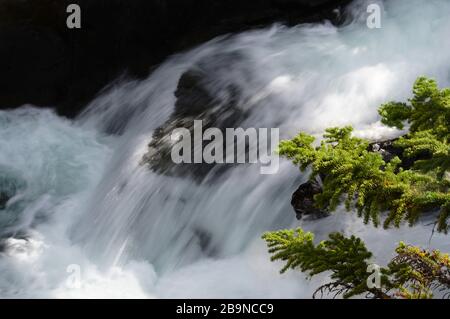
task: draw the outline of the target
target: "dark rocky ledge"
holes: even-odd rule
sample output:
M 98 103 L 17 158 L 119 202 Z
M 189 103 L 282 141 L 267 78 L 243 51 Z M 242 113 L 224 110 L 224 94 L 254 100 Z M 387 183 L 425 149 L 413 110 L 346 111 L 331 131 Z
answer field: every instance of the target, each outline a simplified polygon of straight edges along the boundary
M 325 19 L 338 21 L 335 9 L 349 1 L 343 0 L 137 0 L 1 0 L 0 8 L 0 109 L 13 108 L 28 103 L 40 106 L 55 106 L 59 113 L 68 116 L 74 116 L 103 88 L 119 76 L 125 74 L 132 78 L 146 77 L 152 68 L 172 54 L 202 43 L 219 35 L 265 26 L 278 21 L 291 25 L 306 22 L 320 21 Z M 80 4 L 82 11 L 82 30 L 69 30 L 66 26 L 66 6 L 71 3 Z
M 154 131 L 151 141 L 148 146 L 148 152 L 144 155 L 142 163 L 147 164 L 155 172 L 169 176 L 190 177 L 199 182 L 203 181 L 208 175 L 221 175 L 234 164 L 183 163 L 175 164 L 171 158 L 171 152 L 175 141 L 171 141 L 171 135 L 174 129 L 183 128 L 189 130 L 191 137 L 191 154 L 194 154 L 194 120 L 201 120 L 203 131 L 213 127 L 219 129 L 224 136 L 227 127 L 239 127 L 249 114 L 238 102 L 242 100 L 239 88 L 225 79 L 214 79 L 215 72 L 225 72 L 230 64 L 242 58 L 237 54 L 224 53 L 223 54 L 210 56 L 191 68 L 181 75 L 174 95 L 176 99 L 174 112 L 165 123 Z M 247 70 L 241 69 L 242 75 L 249 74 Z M 203 148 L 209 143 L 203 142 Z

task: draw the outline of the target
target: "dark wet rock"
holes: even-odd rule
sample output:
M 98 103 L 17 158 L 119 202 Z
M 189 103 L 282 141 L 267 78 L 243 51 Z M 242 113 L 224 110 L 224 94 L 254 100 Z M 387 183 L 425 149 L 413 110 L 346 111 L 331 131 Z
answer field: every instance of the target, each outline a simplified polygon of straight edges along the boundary
M 23 210 L 22 201 L 12 199 L 22 192 L 23 192 L 26 187 L 26 181 L 22 178 L 21 174 L 10 167 L 0 165 L 0 239 L 8 236 L 12 234 L 16 234 L 20 229 L 11 227 L 17 224 L 18 219 L 20 218 L 20 214 Z
M 300 219 L 305 216 L 309 216 L 313 218 L 321 218 L 326 216 L 329 214 L 324 210 L 319 209 L 315 205 L 314 196 L 322 192 L 322 187 L 320 183 L 316 178 L 305 183 L 301 184 L 292 196 L 291 204 L 295 211 L 297 219 Z
M 176 98 L 175 109 L 169 119 L 160 127 L 155 130 L 148 146 L 148 150 L 143 159 L 143 163 L 148 164 L 153 171 L 170 176 L 191 177 L 198 181 L 203 180 L 209 173 L 220 174 L 226 171 L 233 164 L 229 164 L 185 163 L 176 164 L 172 161 L 171 154 L 173 146 L 178 141 L 171 141 L 171 135 L 175 129 L 184 128 L 189 130 L 191 138 L 191 156 L 193 160 L 194 148 L 194 120 L 202 120 L 202 133 L 209 128 L 216 128 L 220 130 L 225 138 L 225 128 L 239 127 L 249 114 L 240 106 L 241 94 L 239 88 L 225 78 L 213 76 L 218 72 L 223 72 L 229 64 L 240 59 L 239 55 L 233 54 L 225 54 L 221 56 L 212 56 L 201 62 L 195 67 L 182 74 L 175 93 Z M 202 141 L 202 149 L 206 146 L 211 141 Z M 225 148 L 222 153 L 225 154 Z
M 6 192 L 0 191 L 0 210 L 2 210 L 6 208 L 6 205 L 10 198 Z
M 17 193 L 23 186 L 24 182 L 14 174 L 8 171 L 2 166 L 0 166 L 0 210 L 4 210 L 7 206 L 8 201 L 17 194 Z M 1 221 L 1 215 L 0 218 Z
M 396 139 L 391 139 L 393 140 L 389 140 L 374 142 L 370 144 L 369 143 L 369 147 L 368 151 L 372 152 L 376 152 L 382 155 L 384 161 L 387 163 L 397 156 L 400 158 L 402 157 L 403 151 L 402 149 L 395 146 L 394 145 Z
M 382 155 L 383 159 L 386 163 L 390 162 L 393 158 L 398 157 L 402 160 L 400 167 L 406 170 L 411 168 L 417 160 L 430 159 L 430 154 L 423 153 L 410 158 L 403 155 L 403 149 L 394 145 L 398 139 L 391 139 L 389 140 L 374 142 L 369 145 L 369 151 L 376 152 Z
M 194 238 L 198 243 L 202 252 L 207 256 L 211 258 L 217 257 L 218 249 L 213 243 L 213 234 L 209 231 L 205 229 L 200 227 L 196 227 L 194 230 L 194 234 L 195 238 Z
M 151 70 L 170 55 L 193 47 L 220 35 L 248 30 L 269 25 L 275 22 L 281 22 L 292 25 L 304 22 L 314 22 L 326 19 L 339 22 L 334 10 L 350 0 L 136 0 L 1 0 L 0 8 L 0 109 L 13 108 L 29 103 L 39 106 L 54 106 L 61 115 L 74 116 L 103 88 L 124 73 L 131 78 L 146 78 Z M 79 4 L 82 11 L 81 22 L 82 28 L 78 30 L 66 28 L 66 7 L 72 3 Z
M 5 233 L 0 233 L 0 253 L 5 251 L 7 248 L 11 249 L 11 243 L 10 239 L 19 240 L 27 242 L 29 241 L 31 236 L 30 235 L 27 231 L 15 231 L 17 232 Z

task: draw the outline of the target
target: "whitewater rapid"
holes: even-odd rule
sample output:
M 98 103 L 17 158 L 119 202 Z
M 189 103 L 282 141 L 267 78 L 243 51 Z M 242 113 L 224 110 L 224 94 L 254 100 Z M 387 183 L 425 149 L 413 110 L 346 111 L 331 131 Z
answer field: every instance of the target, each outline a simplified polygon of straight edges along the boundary
M 314 221 L 297 221 L 290 205 L 291 194 L 307 177 L 289 162 L 282 160 L 277 175 L 261 175 L 258 165 L 236 166 L 212 181 L 198 183 L 190 179 L 160 175 L 140 164 L 154 130 L 165 122 L 174 110 L 175 92 L 180 75 L 199 63 L 210 71 L 212 93 L 232 84 L 242 92 L 238 105 L 250 113 L 243 124 L 247 127 L 280 128 L 280 138 L 289 138 L 301 130 L 319 136 L 326 127 L 352 124 L 359 136 L 374 139 L 393 137 L 402 133 L 380 125 L 377 109 L 382 102 L 408 99 L 414 79 L 422 74 L 437 79 L 441 86 L 450 86 L 450 1 L 395 0 L 385 2 L 381 29 L 369 29 L 365 24 L 367 1 L 356 1 L 349 9 L 349 22 L 338 28 L 328 23 L 302 25 L 288 28 L 280 25 L 218 38 L 190 51 L 171 57 L 143 81 L 122 81 L 104 92 L 87 107 L 86 111 L 73 121 L 59 117 L 51 111 L 25 106 L 17 110 L 0 111 L 0 187 L 14 195 L 0 212 L 0 234 L 3 238 L 0 255 L 0 297 L 47 297 L 54 298 L 77 297 L 173 298 L 178 297 L 233 298 L 310 298 L 316 286 L 327 279 L 322 276 L 309 281 L 300 273 L 279 274 L 280 264 L 270 262 L 261 234 L 265 231 L 298 226 L 314 231 L 319 239 L 336 230 L 363 237 L 381 265 L 387 261 L 398 241 L 403 240 L 419 245 L 450 251 L 450 244 L 444 235 L 435 234 L 430 241 L 431 227 L 426 219 L 417 227 L 386 230 L 363 224 L 355 215 L 341 211 L 325 219 Z M 240 58 L 226 62 L 226 67 L 217 67 L 230 54 Z M 73 286 L 74 269 L 79 270 L 78 285 Z M 204 250 L 205 237 L 210 248 Z

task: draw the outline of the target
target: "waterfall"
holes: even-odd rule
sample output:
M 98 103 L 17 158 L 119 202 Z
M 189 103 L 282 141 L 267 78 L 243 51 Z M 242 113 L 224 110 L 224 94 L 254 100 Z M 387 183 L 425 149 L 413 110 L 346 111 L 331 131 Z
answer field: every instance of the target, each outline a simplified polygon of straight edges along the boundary
M 369 30 L 365 23 L 365 1 L 357 1 L 348 9 L 349 21 L 338 28 L 327 22 L 287 27 L 280 25 L 217 38 L 190 51 L 171 57 L 143 81 L 123 81 L 107 89 L 75 120 L 60 118 L 51 111 L 25 106 L 16 110 L 0 112 L 0 234 L 2 238 L 0 258 L 0 297 L 184 297 L 287 298 L 310 297 L 317 283 L 327 279 L 322 277 L 309 281 L 300 273 L 279 274 L 280 264 L 270 262 L 265 245 L 260 238 L 263 231 L 300 226 L 317 233 L 319 239 L 332 231 L 342 231 L 363 237 L 380 262 L 385 263 L 399 240 L 450 251 L 450 245 L 443 235 L 435 234 L 430 242 L 431 228 L 426 220 L 414 227 L 385 230 L 363 224 L 355 215 L 340 211 L 325 219 L 297 221 L 290 205 L 291 194 L 307 177 L 289 162 L 282 159 L 277 175 L 261 175 L 259 164 L 235 165 L 218 174 L 208 173 L 202 180 L 160 173 L 141 163 L 155 131 L 170 119 L 175 109 L 175 92 L 181 76 L 192 69 L 200 69 L 207 77 L 206 91 L 219 100 L 226 100 L 229 86 L 236 89 L 235 103 L 246 115 L 238 126 L 261 128 L 279 128 L 281 139 L 291 138 L 300 130 L 319 136 L 329 126 L 353 125 L 357 135 L 374 140 L 399 136 L 401 132 L 380 125 L 377 109 L 382 102 L 408 99 L 415 78 L 424 75 L 436 78 L 441 86 L 450 86 L 450 3 L 446 1 L 395 0 L 383 3 L 382 28 Z M 70 286 L 73 265 L 79 267 L 80 286 Z M 1 192 L 10 197 L 2 210 Z

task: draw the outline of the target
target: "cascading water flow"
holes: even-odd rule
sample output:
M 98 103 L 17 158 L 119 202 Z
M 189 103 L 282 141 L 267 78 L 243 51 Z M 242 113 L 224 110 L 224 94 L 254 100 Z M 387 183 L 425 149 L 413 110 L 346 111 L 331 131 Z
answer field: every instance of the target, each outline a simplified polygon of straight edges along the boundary
M 351 20 L 338 28 L 329 23 L 301 25 L 289 28 L 280 25 L 216 39 L 193 50 L 170 58 L 144 81 L 121 83 L 109 89 L 94 101 L 78 119 L 71 121 L 59 117 L 50 111 L 26 107 L 12 111 L 0 111 L 0 297 L 236 297 L 291 298 L 310 297 L 315 285 L 306 280 L 302 274 L 278 274 L 280 265 L 270 262 L 261 234 L 265 231 L 295 226 L 299 224 L 321 236 L 337 230 L 358 235 L 366 240 L 369 247 L 382 264 L 400 239 L 427 247 L 430 243 L 431 228 L 425 220 L 417 227 L 386 230 L 366 226 L 353 214 L 340 212 L 320 220 L 296 221 L 290 203 L 291 194 L 307 177 L 289 162 L 281 160 L 278 174 L 261 176 L 259 164 L 233 166 L 216 175 L 214 168 L 199 179 L 189 176 L 162 173 L 142 162 L 156 131 L 174 119 L 181 94 L 175 94 L 181 77 L 193 70 L 204 77 L 202 90 L 220 107 L 232 101 L 234 109 L 241 114 L 238 127 L 279 128 L 282 140 L 303 130 L 318 136 L 329 126 L 354 125 L 357 135 L 375 140 L 400 135 L 399 131 L 383 127 L 379 122 L 377 107 L 388 100 L 406 100 L 416 76 L 424 75 L 436 78 L 442 86 L 450 86 L 450 1 L 395 0 L 385 2 L 381 29 L 367 29 L 364 1 L 357 1 L 347 10 Z M 433 247 L 449 251 L 450 245 L 442 235 L 434 235 L 431 241 Z M 74 275 L 71 269 L 79 270 L 80 285 L 70 285 Z

